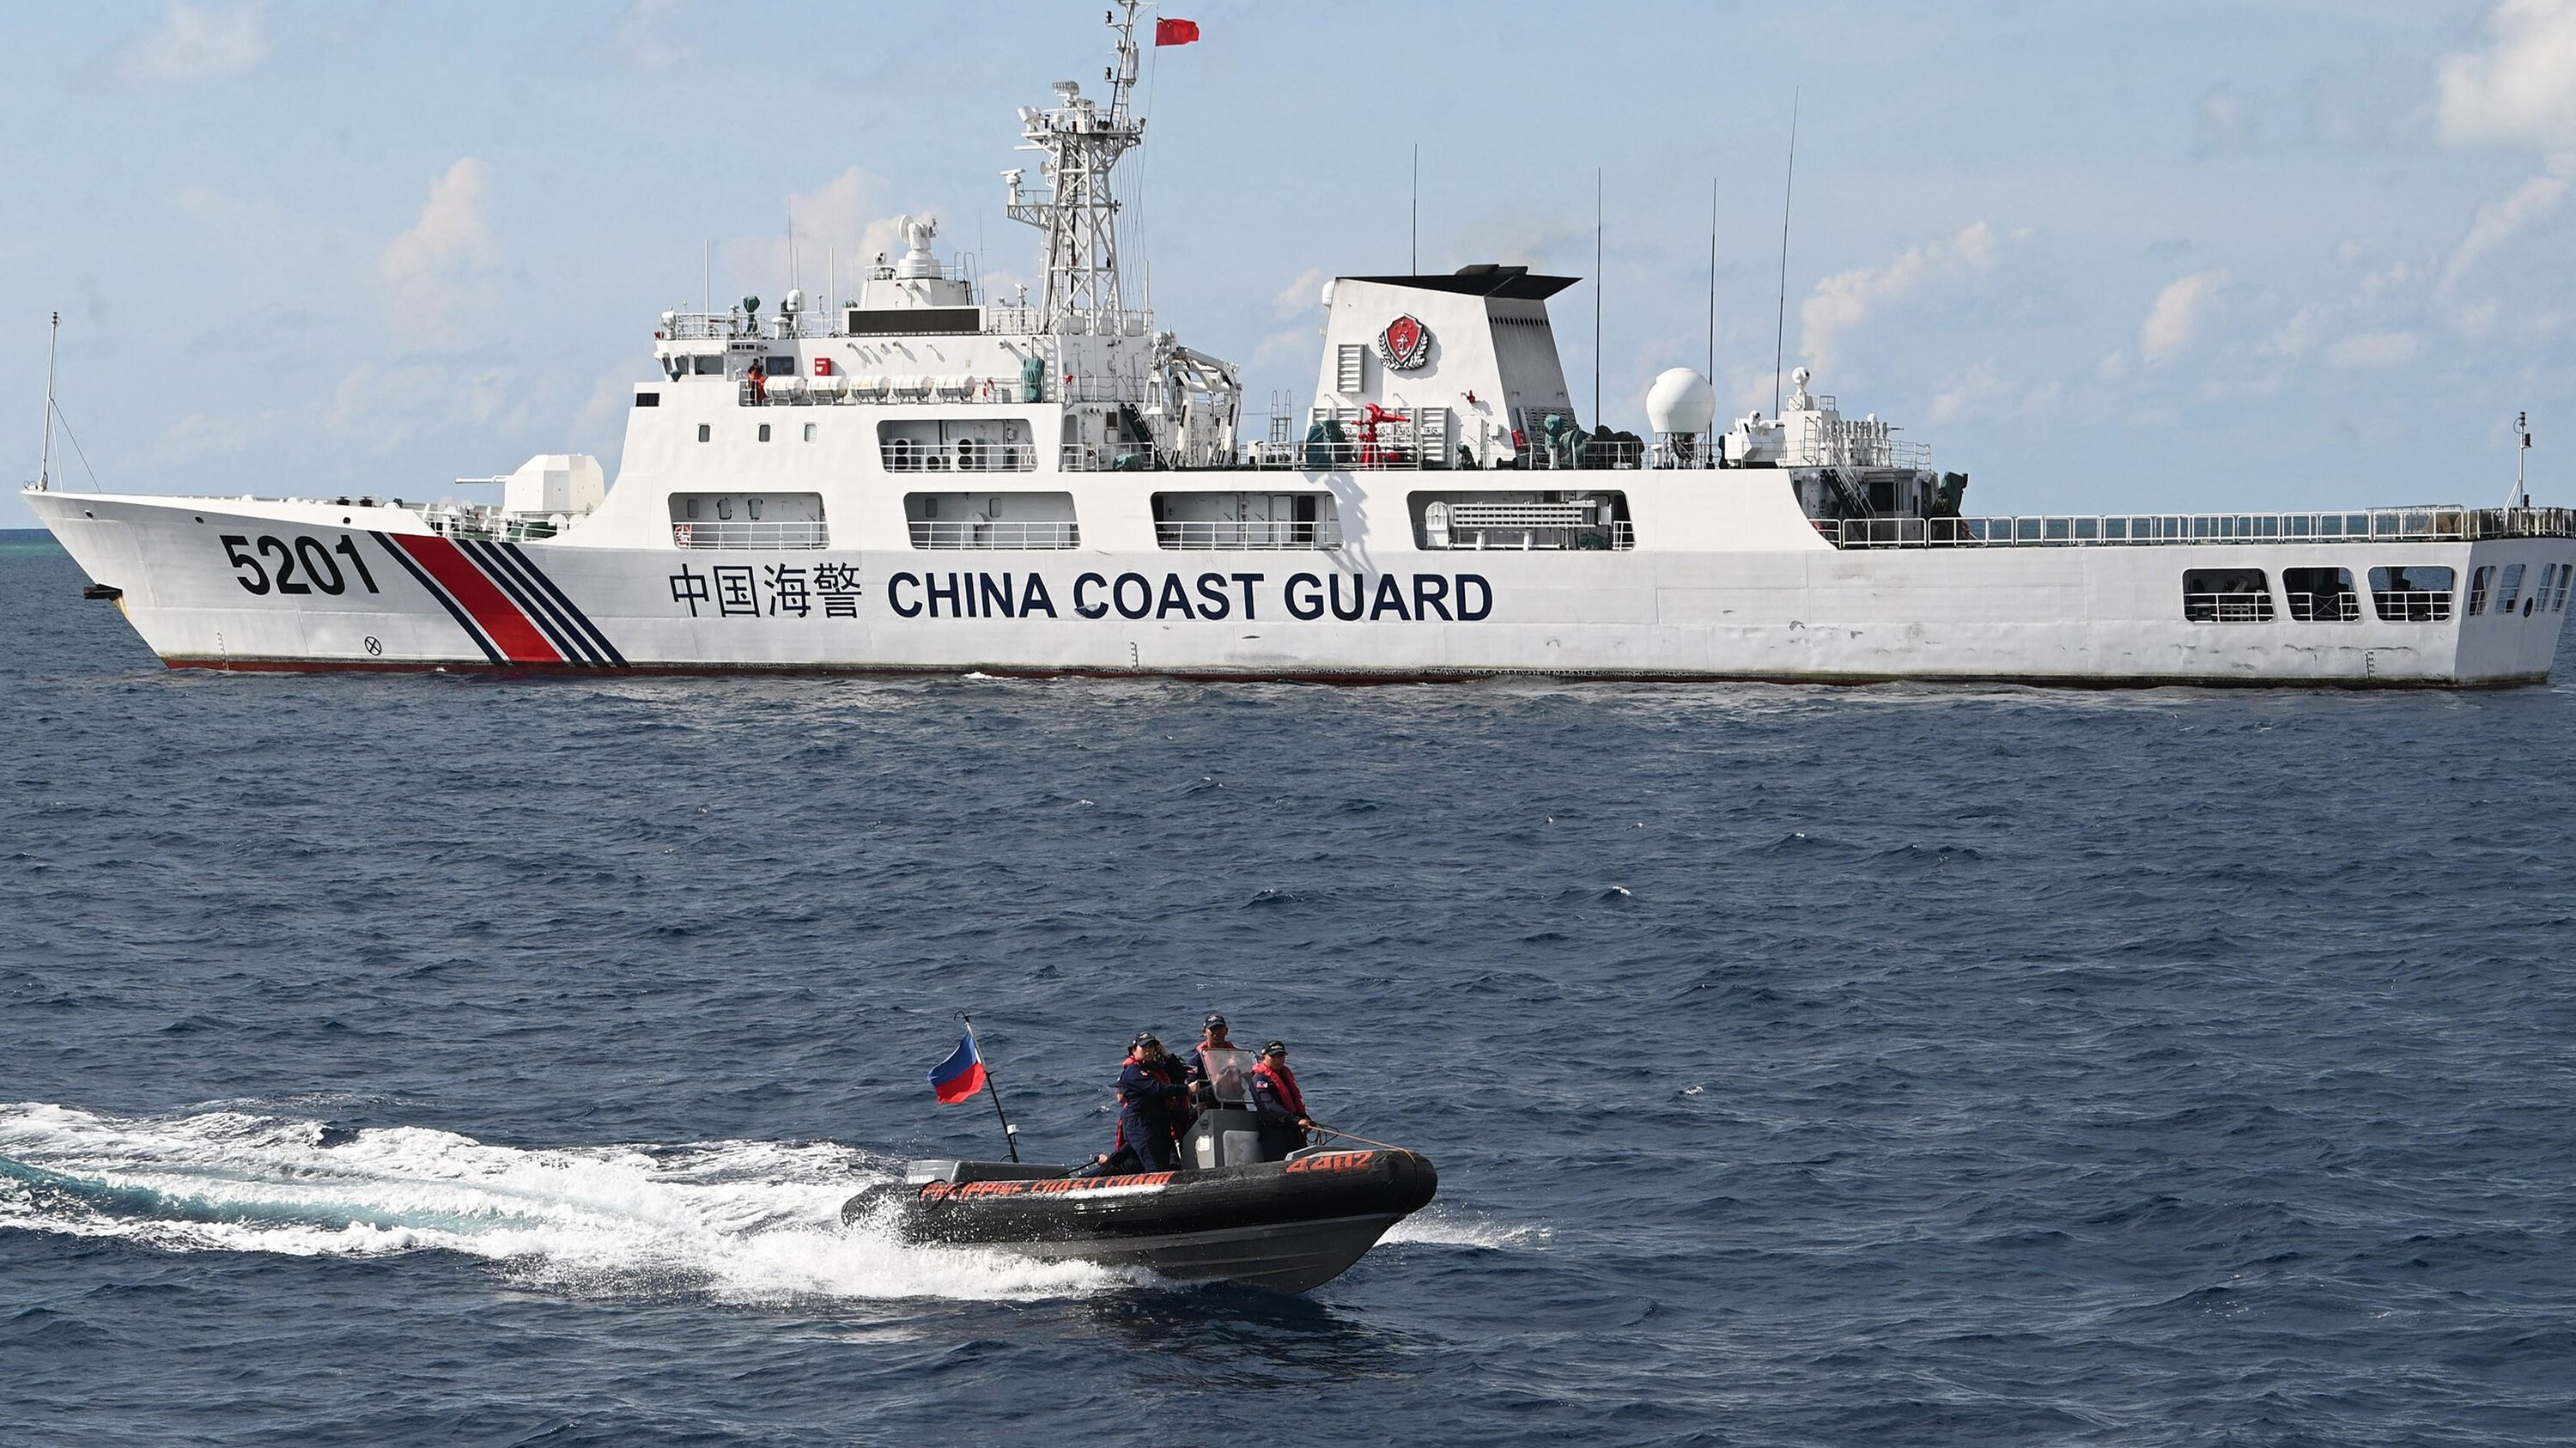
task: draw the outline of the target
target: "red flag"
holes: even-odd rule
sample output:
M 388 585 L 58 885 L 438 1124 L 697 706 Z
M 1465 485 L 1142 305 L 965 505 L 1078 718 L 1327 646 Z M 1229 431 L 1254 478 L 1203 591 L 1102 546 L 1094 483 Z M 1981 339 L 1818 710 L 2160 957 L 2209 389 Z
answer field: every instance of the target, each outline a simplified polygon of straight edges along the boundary
M 1157 20 L 1154 39 L 1155 46 L 1183 45 L 1196 42 L 1201 38 L 1198 24 L 1193 20 L 1164 18 Z

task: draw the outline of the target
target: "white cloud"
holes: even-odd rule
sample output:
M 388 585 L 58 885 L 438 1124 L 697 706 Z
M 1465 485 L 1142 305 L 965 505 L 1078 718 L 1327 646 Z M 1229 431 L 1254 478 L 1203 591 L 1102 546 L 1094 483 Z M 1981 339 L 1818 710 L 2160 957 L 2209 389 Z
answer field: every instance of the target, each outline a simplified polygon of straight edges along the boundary
M 1981 362 L 1971 366 L 1955 384 L 1935 396 L 1928 408 L 1927 420 L 1935 424 L 1947 423 L 1978 409 L 1984 404 L 2006 395 L 2011 391 L 2011 384 L 1989 363 Z
M 689 0 L 633 0 L 611 26 L 613 47 L 635 66 L 648 69 L 668 68 L 689 58 L 690 51 L 678 34 L 691 8 Z
M 2420 346 L 2421 338 L 2417 332 L 2400 330 L 2366 333 L 2345 339 L 2328 350 L 2327 359 L 2338 367 L 2392 366 L 2411 360 Z
M 490 275 L 494 255 L 485 192 L 489 167 L 470 156 L 459 160 L 436 182 L 414 226 L 396 238 L 383 253 L 378 271 L 387 289 L 387 303 L 397 327 L 408 339 L 425 345 L 450 346 L 467 336 L 470 323 L 495 302 L 495 290 Z
M 2142 358 L 2152 365 L 2169 361 L 2189 345 L 2197 331 L 2203 308 L 2229 277 L 2222 269 L 2188 275 L 2168 285 L 2157 297 L 2140 329 L 2139 348 Z
M 1872 310 L 1932 284 L 1991 269 L 2000 249 L 1993 228 L 1981 220 L 1944 239 L 1912 247 L 1884 267 L 1853 269 L 1824 278 L 1801 304 L 1802 356 L 1812 369 L 1825 373 L 1836 359 L 1843 336 L 1864 321 Z
M 1302 271 L 1277 294 L 1273 301 L 1274 313 L 1283 319 L 1319 307 L 1323 286 L 1332 274 L 1320 267 L 1309 267 Z
M 2489 17 L 2486 49 L 2445 56 L 2440 65 L 2436 116 L 2443 136 L 2454 143 L 2517 143 L 2556 153 L 2576 148 L 2576 0 L 2501 0 Z
M 163 459 L 184 460 L 209 454 L 239 452 L 249 444 L 249 434 L 241 423 L 230 418 L 191 413 L 176 420 L 166 430 L 160 452 Z
M 843 299 L 852 295 L 880 253 L 891 263 L 906 247 L 897 215 L 886 210 L 881 179 L 853 166 L 814 189 L 783 197 L 785 223 L 769 235 L 735 237 L 720 244 L 716 258 L 714 303 L 720 311 L 745 292 L 763 297 L 765 310 L 793 284 L 803 287 L 819 306 L 838 299 L 824 296 L 836 279 Z M 951 230 L 944 219 L 934 248 L 944 254 L 972 246 L 974 238 Z M 791 257 L 789 233 L 795 240 Z
M 2250 150 L 2258 141 L 2258 118 L 2253 100 L 2223 80 L 2209 89 L 2199 101 L 2196 116 L 2196 148 L 2205 153 Z
M 266 56 L 268 48 L 258 8 L 250 4 L 229 7 L 193 5 L 186 0 L 171 0 L 158 27 L 139 39 L 119 67 L 128 78 L 147 81 L 181 81 L 243 74 L 253 68 Z
M 2480 207 L 2468 231 L 2445 264 L 2442 285 L 2451 287 L 2470 266 L 2531 222 L 2553 211 L 2566 195 L 2572 179 L 2576 179 L 2576 153 L 2554 157 L 2548 169 L 2531 178 L 2502 200 Z

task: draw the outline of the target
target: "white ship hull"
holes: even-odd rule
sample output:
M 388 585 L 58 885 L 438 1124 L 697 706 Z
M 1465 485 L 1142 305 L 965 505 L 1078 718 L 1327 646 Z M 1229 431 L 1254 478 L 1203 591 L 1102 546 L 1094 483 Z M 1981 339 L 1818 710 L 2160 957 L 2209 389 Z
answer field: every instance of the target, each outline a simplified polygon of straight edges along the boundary
M 1378 680 L 1509 675 L 1856 682 L 1907 679 L 2099 684 L 2501 685 L 2545 680 L 2557 647 L 2566 590 L 2527 588 L 2509 609 L 2445 605 L 2441 619 L 2383 620 L 2366 591 L 2356 620 L 2193 622 L 2183 616 L 2180 579 L 2187 568 L 2302 568 L 2449 567 L 2464 581 L 2481 568 L 2576 569 L 2576 543 L 2564 537 L 2142 546 L 1551 552 L 1347 548 L 1260 550 L 730 550 L 448 539 L 404 508 L 46 492 L 27 501 L 170 666 L 251 669 L 978 671 L 999 674 L 1153 674 L 1204 678 Z

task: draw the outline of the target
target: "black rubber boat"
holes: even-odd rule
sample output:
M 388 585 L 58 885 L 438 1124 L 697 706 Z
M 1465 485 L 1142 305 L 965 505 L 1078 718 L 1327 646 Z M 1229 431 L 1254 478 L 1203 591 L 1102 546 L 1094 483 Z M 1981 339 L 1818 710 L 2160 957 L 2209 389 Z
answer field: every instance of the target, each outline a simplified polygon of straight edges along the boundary
M 1066 1167 L 966 1161 L 916 1162 L 906 1182 L 869 1187 L 844 1204 L 845 1223 L 886 1220 L 905 1241 L 1000 1249 L 1026 1256 L 1144 1268 L 1178 1280 L 1217 1280 L 1299 1293 L 1328 1282 L 1352 1266 L 1397 1222 L 1431 1202 L 1438 1176 L 1430 1160 L 1410 1150 L 1305 1148 L 1279 1160 L 1261 1160 L 1250 1112 L 1221 1107 L 1203 1113 L 1183 1143 L 1183 1170 L 1080 1179 Z

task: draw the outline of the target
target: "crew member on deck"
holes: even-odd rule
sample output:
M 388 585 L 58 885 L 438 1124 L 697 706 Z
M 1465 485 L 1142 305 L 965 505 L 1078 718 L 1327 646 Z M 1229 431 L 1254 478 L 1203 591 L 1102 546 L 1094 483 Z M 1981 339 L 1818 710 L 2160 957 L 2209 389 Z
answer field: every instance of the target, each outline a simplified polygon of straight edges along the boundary
M 1208 1058 L 1210 1052 L 1237 1052 L 1242 1049 L 1230 1040 L 1228 1023 L 1222 1014 L 1212 1013 L 1206 1017 L 1202 1041 L 1193 1048 L 1186 1061 L 1188 1079 L 1198 1096 L 1209 1103 L 1215 1100 L 1215 1089 L 1229 1064 L 1221 1056 L 1219 1065 L 1212 1065 Z
M 1288 1049 L 1283 1041 L 1274 1039 L 1266 1044 L 1251 1081 L 1251 1106 L 1257 1118 L 1263 1157 L 1276 1160 L 1307 1144 L 1307 1132 L 1317 1128 L 1307 1113 L 1301 1090 L 1288 1064 Z
M 1122 1144 L 1136 1153 L 1148 1171 L 1170 1171 L 1178 1166 L 1178 1135 L 1187 1118 L 1190 1090 L 1184 1082 L 1181 1063 L 1167 1053 L 1151 1031 L 1137 1034 L 1121 1069 L 1118 1087 L 1121 1110 L 1119 1125 Z

